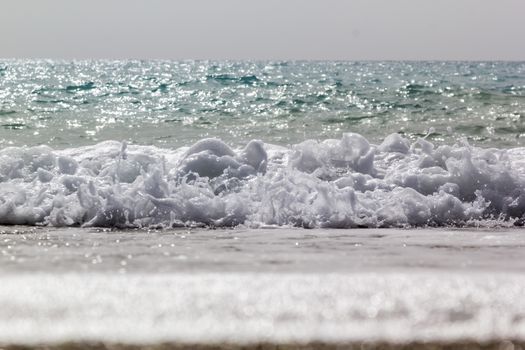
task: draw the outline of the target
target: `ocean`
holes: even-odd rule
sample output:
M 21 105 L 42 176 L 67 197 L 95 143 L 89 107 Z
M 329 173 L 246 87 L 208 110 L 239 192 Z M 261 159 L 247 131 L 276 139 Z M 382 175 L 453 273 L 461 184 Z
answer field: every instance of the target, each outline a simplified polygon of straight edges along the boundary
M 523 145 L 523 108 L 525 62 L 321 62 L 299 61 L 290 62 L 166 61 L 63 61 L 41 60 L 0 60 L 1 121 L 0 146 L 33 146 L 42 144 L 59 149 L 90 145 L 107 140 L 124 141 L 130 144 L 149 145 L 171 149 L 190 145 L 204 138 L 217 137 L 233 147 L 241 147 L 254 138 L 273 145 L 290 146 L 308 140 L 340 139 L 344 132 L 357 132 L 373 143 L 380 143 L 388 134 L 397 133 L 414 141 L 419 137 L 441 144 L 452 144 L 465 137 L 476 146 L 512 148 Z
M 253 228 L 268 225 L 336 228 L 463 225 L 484 220 L 520 223 L 525 210 L 522 137 L 525 100 L 525 63 L 403 62 L 245 62 L 84 61 L 72 62 L 5 60 L 1 62 L 0 195 L 0 224 L 115 227 L 232 226 L 243 224 Z
M 1 60 L 0 64 L 0 345 L 78 346 L 162 346 L 312 346 L 445 347 L 453 345 L 500 348 L 525 342 L 525 306 L 520 299 L 525 291 L 523 226 L 525 217 L 525 62 L 117 61 Z

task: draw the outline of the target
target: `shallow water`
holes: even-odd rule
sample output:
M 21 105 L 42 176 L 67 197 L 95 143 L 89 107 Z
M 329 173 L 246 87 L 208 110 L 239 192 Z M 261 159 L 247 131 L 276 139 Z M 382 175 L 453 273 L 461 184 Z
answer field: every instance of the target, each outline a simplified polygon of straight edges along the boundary
M 480 271 L 507 272 L 525 272 L 525 234 L 523 229 L 395 229 L 375 230 L 363 229 L 351 230 L 257 229 L 232 229 L 120 230 L 106 230 L 71 228 L 55 229 L 46 228 L 4 227 L 0 231 L 0 274 L 25 272 L 36 273 L 99 272 L 106 273 L 184 273 L 235 272 L 319 273 L 336 272 L 341 273 L 424 270 L 470 272 Z
M 420 342 L 441 343 L 460 342 L 483 343 L 503 340 L 525 341 L 525 305 L 522 297 L 525 292 L 524 255 L 525 236 L 522 229 L 476 230 L 421 229 L 417 230 L 305 230 L 301 229 L 221 230 L 104 231 L 69 228 L 3 227 L 0 239 L 0 344 L 63 344 L 71 341 L 133 344 L 188 343 L 210 344 L 231 343 L 235 344 L 352 343 L 359 342 L 392 344 Z

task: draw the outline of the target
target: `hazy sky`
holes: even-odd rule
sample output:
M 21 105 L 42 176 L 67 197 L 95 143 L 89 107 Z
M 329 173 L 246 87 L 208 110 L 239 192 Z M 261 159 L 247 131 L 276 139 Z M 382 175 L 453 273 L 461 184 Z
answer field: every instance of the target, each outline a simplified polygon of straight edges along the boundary
M 69 58 L 259 59 L 426 59 L 479 60 L 492 59 L 525 60 L 525 0 L 186 0 L 0 0 L 0 57 Z

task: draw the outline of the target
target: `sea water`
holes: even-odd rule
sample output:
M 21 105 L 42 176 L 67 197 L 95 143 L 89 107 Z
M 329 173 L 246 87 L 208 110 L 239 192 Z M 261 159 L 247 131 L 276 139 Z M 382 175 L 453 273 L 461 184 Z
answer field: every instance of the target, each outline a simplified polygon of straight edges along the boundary
M 0 225 L 24 225 L 3 228 L 0 237 L 0 344 L 81 341 L 135 343 L 184 342 L 376 342 L 525 340 L 524 307 L 520 297 L 525 291 L 522 226 L 525 218 L 525 163 L 524 158 L 525 62 L 338 62 L 86 61 L 0 60 Z
M 525 213 L 523 127 L 525 84 L 525 64 L 497 62 L 291 62 L 43 61 L 3 60 L 0 69 L 1 118 L 0 139 L 0 223 L 56 226 L 167 227 L 192 225 L 235 226 L 369 227 L 466 225 L 483 220 L 498 220 L 520 224 Z
M 203 138 L 216 137 L 234 147 L 243 146 L 251 140 L 258 139 L 269 144 L 288 146 L 312 139 L 340 138 L 344 132 L 357 132 L 373 143 L 380 143 L 388 134 L 397 133 L 412 140 L 428 135 L 429 128 L 434 128 L 426 140 L 452 145 L 464 136 L 476 146 L 513 148 L 524 144 L 524 127 L 525 62 L 313 62 L 143 61 L 85 61 L 1 60 L 0 65 L 0 146 L 31 146 L 43 144 L 60 149 L 89 145 L 108 140 L 125 141 L 130 144 L 151 145 L 171 149 L 190 145 Z
M 4 234 L 0 235 L 0 344 L 58 345 L 69 342 L 87 344 L 94 342 L 153 345 L 166 343 L 209 344 L 252 345 L 255 349 L 259 343 L 282 344 L 306 344 L 313 342 L 328 344 L 360 343 L 389 345 L 423 342 L 436 349 L 442 344 L 468 345 L 474 349 L 489 342 L 496 342 L 495 350 L 508 346 L 503 339 L 523 343 L 525 339 L 525 278 L 523 274 L 525 237 L 520 229 L 384 229 L 352 230 L 256 229 L 209 230 L 184 228 L 154 231 L 32 227 L 2 228 Z

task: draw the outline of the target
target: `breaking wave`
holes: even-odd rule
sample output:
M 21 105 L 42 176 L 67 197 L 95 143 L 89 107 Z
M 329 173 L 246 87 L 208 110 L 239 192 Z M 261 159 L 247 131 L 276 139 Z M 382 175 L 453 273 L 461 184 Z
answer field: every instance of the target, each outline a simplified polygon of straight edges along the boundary
M 255 139 L 241 149 L 233 149 L 219 139 L 204 139 L 191 146 L 173 150 L 147 146 L 133 146 L 114 141 L 104 142 L 93 146 L 61 150 L 54 150 L 45 146 L 0 149 L 0 224 L 105 227 L 169 227 L 198 225 L 215 227 L 243 225 L 257 227 L 270 225 L 283 226 L 346 228 L 359 227 L 460 226 L 497 220 L 503 224 L 522 225 L 525 214 L 525 149 L 487 149 L 470 146 L 465 140 L 453 145 L 435 145 L 422 138 L 412 143 L 398 134 L 389 135 L 380 145 L 371 144 L 359 134 L 347 133 L 340 138 L 322 141 L 308 140 L 288 148 L 266 144 Z

